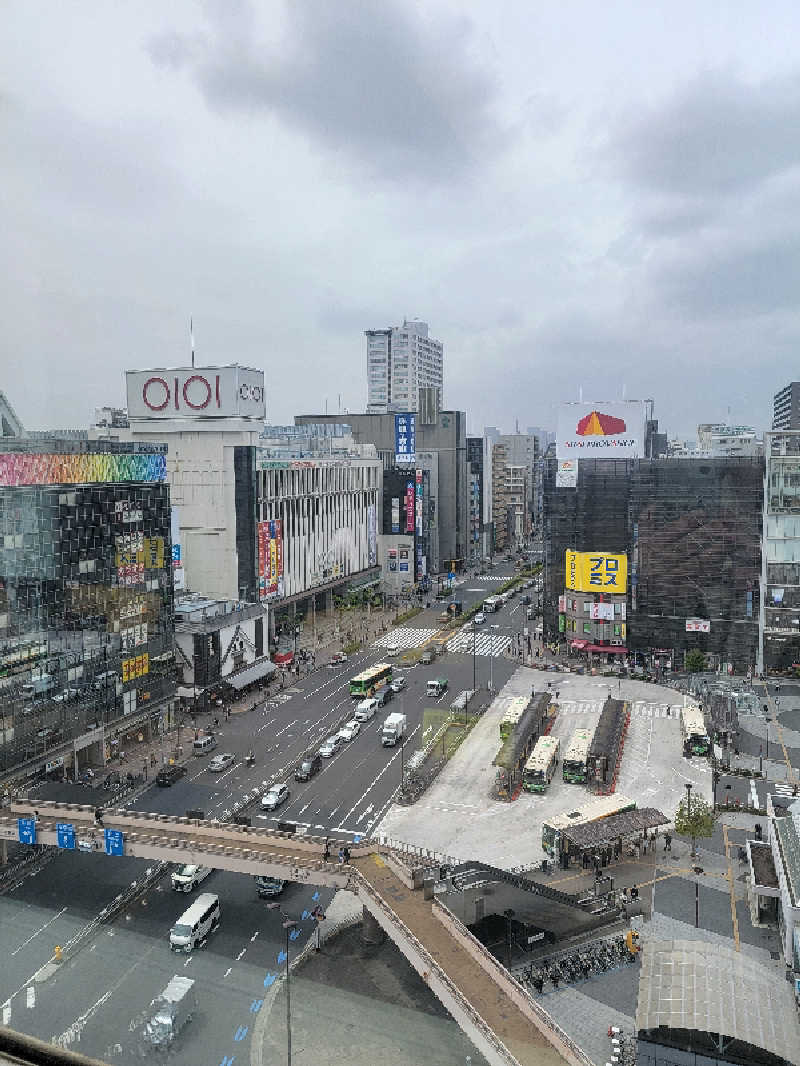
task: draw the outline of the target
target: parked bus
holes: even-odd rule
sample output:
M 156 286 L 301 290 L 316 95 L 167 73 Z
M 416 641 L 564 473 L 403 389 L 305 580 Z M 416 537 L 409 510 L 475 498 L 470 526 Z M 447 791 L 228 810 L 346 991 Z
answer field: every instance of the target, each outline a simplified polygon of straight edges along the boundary
M 711 749 L 711 743 L 706 730 L 702 709 L 697 704 L 688 704 L 681 708 L 680 719 L 684 755 L 690 757 L 694 755 L 703 756 L 708 756 Z
M 585 784 L 587 777 L 587 764 L 589 752 L 594 734 L 593 729 L 580 728 L 574 732 L 568 747 L 564 755 L 562 763 L 562 775 L 564 782 Z
M 484 612 L 492 613 L 499 609 L 504 604 L 500 596 L 489 596 L 483 601 L 482 608 Z
M 559 739 L 551 736 L 541 736 L 537 742 L 533 752 L 526 763 L 523 772 L 523 786 L 526 790 L 541 793 L 545 792 L 554 774 L 558 763 L 559 747 Z
M 349 686 L 351 698 L 363 699 L 372 697 L 377 690 L 391 683 L 393 670 L 392 664 L 386 663 L 379 663 L 365 670 L 361 673 L 350 679 Z
M 530 697 L 514 697 L 511 701 L 501 720 L 499 729 L 501 739 L 506 739 L 514 731 L 525 712 L 530 701 Z
M 573 809 L 552 817 L 542 823 L 542 847 L 552 857 L 557 857 L 560 853 L 561 832 L 574 826 L 589 823 L 636 808 L 636 802 L 619 793 L 611 795 L 589 799 L 577 809 Z

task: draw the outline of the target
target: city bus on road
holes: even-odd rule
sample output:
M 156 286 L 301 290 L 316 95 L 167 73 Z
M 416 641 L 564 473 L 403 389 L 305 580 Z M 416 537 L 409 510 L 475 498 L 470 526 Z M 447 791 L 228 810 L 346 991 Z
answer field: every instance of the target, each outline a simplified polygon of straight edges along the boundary
M 559 739 L 548 735 L 539 738 L 533 752 L 526 762 L 523 772 L 523 786 L 526 790 L 541 793 L 545 792 L 554 774 L 558 762 L 559 748 Z
M 688 757 L 695 755 L 708 757 L 711 749 L 711 742 L 706 730 L 702 709 L 697 704 L 688 704 L 681 708 L 680 717 L 681 731 L 684 755 Z
M 350 679 L 349 686 L 351 698 L 363 699 L 372 697 L 376 691 L 390 683 L 392 679 L 393 667 L 388 663 L 379 663 L 367 669 Z
M 574 732 L 563 758 L 562 765 L 562 775 L 564 782 L 585 784 L 587 778 L 587 764 L 589 752 L 594 734 L 593 729 L 580 728 Z
M 482 606 L 484 613 L 492 613 L 498 610 L 503 605 L 501 597 L 496 596 L 489 596 L 483 601 Z
M 636 808 L 636 802 L 619 793 L 590 799 L 579 807 L 551 817 L 542 823 L 542 847 L 550 857 L 557 858 L 561 851 L 561 836 L 564 831 L 576 825 L 583 825 Z

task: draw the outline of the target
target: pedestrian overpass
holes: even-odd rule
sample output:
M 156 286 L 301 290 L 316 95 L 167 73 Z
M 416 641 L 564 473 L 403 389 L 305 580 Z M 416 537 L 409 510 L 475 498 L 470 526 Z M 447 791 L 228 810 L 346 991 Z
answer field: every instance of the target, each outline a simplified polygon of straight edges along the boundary
M 124 855 L 159 861 L 199 864 L 243 874 L 264 874 L 317 885 L 351 889 L 363 904 L 365 921 L 377 923 L 398 947 L 492 1066 L 592 1066 L 588 1058 L 529 994 L 449 910 L 430 893 L 430 882 L 423 891 L 424 872 L 436 861 L 428 854 L 373 842 L 350 845 L 350 863 L 339 864 L 335 855 L 325 860 L 326 839 L 288 834 L 267 829 L 144 812 L 104 809 L 104 828 L 112 831 Z M 0 815 L 0 841 L 20 840 L 20 819 L 35 819 L 35 843 L 57 846 L 64 841 L 64 826 L 74 826 L 74 839 L 80 850 L 106 850 L 106 835 L 96 823 L 93 806 L 44 802 L 12 802 Z

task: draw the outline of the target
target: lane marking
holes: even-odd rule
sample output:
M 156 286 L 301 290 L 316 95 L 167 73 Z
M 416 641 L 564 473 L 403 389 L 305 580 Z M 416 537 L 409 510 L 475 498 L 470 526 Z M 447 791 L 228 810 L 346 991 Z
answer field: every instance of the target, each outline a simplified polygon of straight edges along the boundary
M 26 940 L 21 944 L 11 953 L 12 957 L 17 955 L 20 951 L 45 929 L 54 922 L 68 909 L 65 905 L 56 915 L 38 929 Z

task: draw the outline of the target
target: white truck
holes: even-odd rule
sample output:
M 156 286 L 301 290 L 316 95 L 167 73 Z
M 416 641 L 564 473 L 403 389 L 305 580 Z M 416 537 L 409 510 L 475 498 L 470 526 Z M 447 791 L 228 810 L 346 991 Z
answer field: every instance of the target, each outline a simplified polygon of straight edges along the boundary
M 387 716 L 382 728 L 381 737 L 383 746 L 395 746 L 400 739 L 405 735 L 407 727 L 407 718 L 405 714 L 397 712 L 393 712 Z
M 175 974 L 161 994 L 155 997 L 151 1003 L 151 1015 L 145 1025 L 143 1034 L 145 1042 L 154 1047 L 164 1049 L 170 1046 L 185 1024 L 190 1020 L 197 1006 L 194 988 L 195 980 Z

